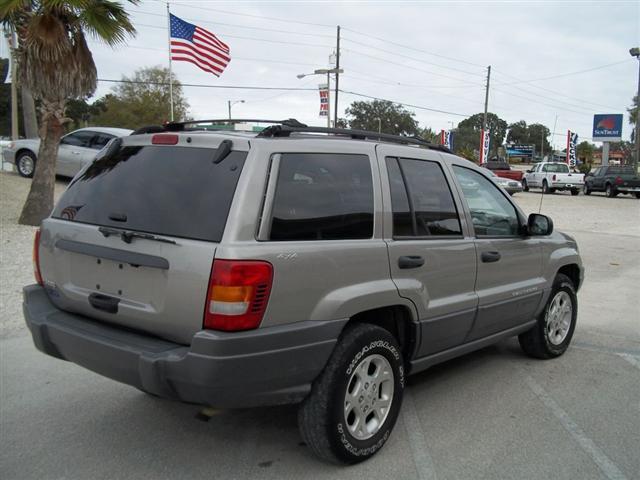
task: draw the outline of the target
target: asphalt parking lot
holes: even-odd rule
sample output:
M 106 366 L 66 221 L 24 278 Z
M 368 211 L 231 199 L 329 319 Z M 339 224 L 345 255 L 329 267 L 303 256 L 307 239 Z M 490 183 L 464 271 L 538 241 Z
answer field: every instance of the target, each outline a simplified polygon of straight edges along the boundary
M 556 228 L 577 238 L 586 268 L 586 281 L 580 292 L 578 323 L 572 346 L 564 356 L 554 361 L 536 361 L 523 355 L 514 339 L 435 367 L 410 379 L 401 415 L 388 445 L 370 461 L 351 467 L 337 467 L 316 461 L 302 442 L 297 429 L 295 406 L 217 412 L 204 421 L 198 407 L 155 398 L 70 364 L 44 356 L 34 348 L 20 316 L 20 289 L 31 277 L 31 228 L 15 226 L 16 210 L 29 182 L 5 171 L 0 174 L 0 210 L 2 217 L 1 258 L 2 335 L 0 343 L 0 472 L 2 479 L 247 478 L 295 479 L 299 478 L 496 479 L 580 478 L 640 479 L 640 200 L 627 196 L 610 199 L 600 195 L 572 197 L 568 194 L 544 195 L 541 212 L 553 217 Z M 527 213 L 539 210 L 541 194 L 532 191 L 514 197 Z

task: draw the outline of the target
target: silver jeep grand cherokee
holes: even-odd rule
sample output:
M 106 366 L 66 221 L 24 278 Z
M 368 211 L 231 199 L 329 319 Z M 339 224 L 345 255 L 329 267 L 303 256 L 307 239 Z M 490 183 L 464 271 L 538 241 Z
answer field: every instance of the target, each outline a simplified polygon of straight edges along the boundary
M 292 120 L 272 125 L 260 133 L 199 131 L 196 124 L 170 124 L 160 133 L 135 135 L 112 141 L 93 162 L 76 176 L 36 236 L 34 255 L 37 284 L 24 288 L 24 314 L 37 348 L 54 357 L 71 361 L 105 376 L 159 396 L 225 408 L 300 402 L 299 423 L 303 439 L 318 456 L 333 462 L 356 463 L 374 455 L 386 443 L 400 410 L 407 375 L 517 334 L 524 352 L 540 359 L 561 356 L 570 343 L 577 321 L 577 292 L 584 274 L 575 240 L 555 231 L 549 218 L 539 214 L 525 215 L 482 169 L 440 147 L 414 139 L 361 131 L 308 127 Z

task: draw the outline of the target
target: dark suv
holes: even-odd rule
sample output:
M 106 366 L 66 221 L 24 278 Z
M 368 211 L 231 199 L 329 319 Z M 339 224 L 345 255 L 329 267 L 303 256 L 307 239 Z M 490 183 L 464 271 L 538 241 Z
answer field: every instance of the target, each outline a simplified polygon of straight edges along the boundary
M 527 218 L 484 169 L 427 142 L 371 132 L 307 127 L 289 120 L 258 133 L 196 131 L 186 124 L 169 124 L 165 132 L 131 136 L 111 142 L 98 158 L 76 176 L 35 238 L 34 253 L 37 284 L 24 288 L 24 314 L 37 348 L 54 357 L 69 360 L 108 377 L 162 397 L 227 408 L 300 402 L 299 423 L 303 438 L 316 454 L 331 461 L 354 463 L 370 457 L 386 443 L 399 413 L 407 375 L 517 334 L 525 352 L 541 359 L 561 356 L 571 341 L 577 318 L 577 294 L 584 272 L 574 239 L 554 231 L 550 218 L 534 213 Z

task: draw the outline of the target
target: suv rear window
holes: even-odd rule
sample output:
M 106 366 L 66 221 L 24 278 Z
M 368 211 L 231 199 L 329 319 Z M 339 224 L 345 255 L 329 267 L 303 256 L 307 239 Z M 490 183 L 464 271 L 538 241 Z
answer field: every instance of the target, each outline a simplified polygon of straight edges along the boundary
M 236 186 L 246 158 L 247 152 L 232 151 L 219 165 L 212 162 L 216 149 L 206 148 L 159 146 L 127 146 L 110 156 L 98 159 L 74 179 L 54 209 L 52 217 L 76 222 L 108 226 L 157 234 L 217 242 L 221 240 Z M 111 218 L 127 219 L 117 222 Z
M 273 204 L 273 212 L 270 239 L 279 241 L 357 239 L 370 238 L 373 234 L 373 189 L 370 162 L 367 155 L 340 154 L 288 153 L 281 155 L 280 164 Z

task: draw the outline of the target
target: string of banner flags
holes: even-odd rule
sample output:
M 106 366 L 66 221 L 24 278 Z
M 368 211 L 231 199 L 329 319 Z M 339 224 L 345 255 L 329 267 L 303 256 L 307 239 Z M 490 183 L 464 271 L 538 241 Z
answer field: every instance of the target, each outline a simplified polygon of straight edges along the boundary
M 231 60 L 231 50 L 229 46 L 212 32 L 204 28 L 186 21 L 171 13 L 169 2 L 167 2 L 168 35 L 170 87 L 170 118 L 174 121 L 173 98 L 172 61 L 184 61 L 192 64 L 204 71 L 218 77 L 223 73 Z M 608 141 L 621 140 L 622 120 L 622 115 L 594 115 L 593 141 L 602 141 L 608 154 Z M 577 165 L 577 158 L 576 151 L 579 137 L 577 133 L 567 130 L 565 162 L 573 167 Z M 326 117 L 330 122 L 330 84 L 319 84 L 319 97 L 320 101 L 319 116 Z M 489 160 L 490 144 L 491 140 L 490 129 L 482 128 L 480 134 L 480 164 L 484 163 Z M 440 144 L 452 150 L 454 145 L 454 130 L 441 130 L 439 138 Z M 336 84 L 336 96 L 338 91 Z

